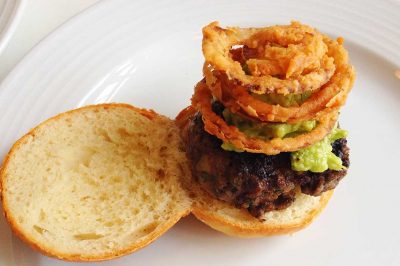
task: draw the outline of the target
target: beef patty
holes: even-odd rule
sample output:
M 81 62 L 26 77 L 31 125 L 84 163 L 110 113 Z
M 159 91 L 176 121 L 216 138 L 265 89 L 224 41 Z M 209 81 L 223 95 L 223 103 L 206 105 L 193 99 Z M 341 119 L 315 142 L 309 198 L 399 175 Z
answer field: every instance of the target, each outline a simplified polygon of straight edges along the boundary
M 281 153 L 277 155 L 268 155 L 244 152 L 240 153 L 223 150 L 221 147 L 222 141 L 206 132 L 200 113 L 197 113 L 189 122 L 187 134 L 187 155 L 190 161 L 193 175 L 202 187 L 217 198 L 234 205 L 239 208 L 246 208 L 254 217 L 261 217 L 265 212 L 287 208 L 295 199 L 296 192 L 300 188 L 302 193 L 318 196 L 325 191 L 333 189 L 345 175 L 347 170 L 336 171 L 328 170 L 322 173 L 304 172 L 298 172 L 291 169 L 290 153 Z M 334 153 L 342 159 L 344 166 L 349 167 L 349 152 L 346 139 L 339 139 L 332 144 Z

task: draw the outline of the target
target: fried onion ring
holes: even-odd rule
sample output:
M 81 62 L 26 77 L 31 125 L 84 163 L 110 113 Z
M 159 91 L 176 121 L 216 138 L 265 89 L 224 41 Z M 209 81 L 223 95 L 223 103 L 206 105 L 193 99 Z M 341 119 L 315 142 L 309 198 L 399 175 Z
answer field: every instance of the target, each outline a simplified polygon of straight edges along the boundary
M 205 126 L 205 130 L 209 133 L 215 136 L 225 142 L 233 144 L 236 148 L 255 153 L 263 153 L 269 155 L 273 155 L 282 152 L 288 152 L 295 151 L 308 146 L 324 138 L 334 127 L 339 113 L 336 110 L 321 116 L 314 118 L 318 121 L 316 128 L 309 132 L 293 137 L 283 138 L 285 139 L 276 138 L 266 141 L 261 139 L 249 137 L 247 136 L 236 127 L 228 125 L 225 121 L 212 110 L 212 95 L 204 79 L 196 85 L 195 92 L 192 98 L 192 104 L 197 110 L 201 112 Z
M 317 90 L 330 80 L 335 71 L 334 59 L 327 53 L 328 49 L 323 35 L 311 27 L 303 25 L 298 22 L 293 22 L 289 25 L 283 26 L 275 26 L 263 28 L 230 28 L 224 29 L 218 26 L 218 22 L 214 22 L 203 28 L 203 40 L 202 47 L 206 62 L 212 66 L 215 70 L 223 72 L 236 83 L 247 87 L 251 92 L 259 94 L 272 93 L 286 94 Z M 246 75 L 241 64 L 233 59 L 230 53 L 231 48 L 236 45 L 243 45 L 255 51 L 257 58 L 251 58 L 245 62 L 253 75 Z
M 258 119 L 262 121 L 273 122 L 288 122 L 292 123 L 311 119 L 319 113 L 327 113 L 336 110 L 345 103 L 347 96 L 353 85 L 355 77 L 355 73 L 353 67 L 348 64 L 348 57 L 344 47 L 337 42 L 327 39 L 325 41 L 328 45 L 328 54 L 334 58 L 337 67 L 335 73 L 329 82 L 317 91 L 312 94 L 305 102 L 298 106 L 284 107 L 284 106 L 269 104 L 253 97 L 244 86 L 238 85 L 227 77 L 222 71 L 212 70 L 210 65 L 204 65 L 203 70 L 207 84 L 214 96 L 233 112 L 238 112 Z
M 180 134 L 183 141 L 185 142 L 187 141 L 186 136 L 187 138 L 188 123 L 189 119 L 194 116 L 197 111 L 193 106 L 189 106 L 180 111 L 180 113 L 176 116 L 175 121 L 175 123 L 178 127 L 180 130 Z

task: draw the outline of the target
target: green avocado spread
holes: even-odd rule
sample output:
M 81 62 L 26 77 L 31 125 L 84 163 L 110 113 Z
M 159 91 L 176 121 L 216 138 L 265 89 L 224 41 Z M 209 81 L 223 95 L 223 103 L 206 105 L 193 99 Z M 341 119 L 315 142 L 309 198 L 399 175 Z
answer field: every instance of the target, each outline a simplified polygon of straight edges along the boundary
M 289 94 L 285 95 L 273 93 L 269 94 L 260 94 L 252 93 L 252 96 L 257 99 L 272 105 L 280 105 L 285 107 L 298 106 L 300 105 L 311 96 L 311 92 L 305 92 L 301 94 Z
M 299 171 L 323 172 L 329 169 L 338 171 L 346 168 L 342 165 L 342 160 L 332 152 L 332 144 L 335 140 L 347 137 L 347 131 L 337 128 L 335 128 L 322 140 L 308 147 L 291 153 L 291 166 L 294 171 Z M 317 124 L 315 120 L 305 121 L 293 124 L 277 123 L 261 123 L 247 119 L 239 115 L 231 113 L 227 108 L 223 112 L 224 120 L 230 125 L 234 125 L 242 132 L 248 136 L 268 140 L 275 138 L 279 138 L 292 137 L 313 130 Z M 223 143 L 221 146 L 224 150 L 236 152 L 242 152 L 245 151 L 236 147 L 230 143 Z
M 224 142 L 221 146 L 221 148 L 227 151 L 240 152 L 238 153 L 243 152 L 245 151 L 241 149 L 240 149 L 233 145 L 234 144 Z
M 310 131 L 314 129 L 316 125 L 316 121 L 312 120 L 308 121 L 305 121 L 293 124 L 277 123 L 262 123 L 250 120 L 243 117 L 239 115 L 231 113 L 228 109 L 224 109 L 223 114 L 224 118 L 228 125 L 233 125 L 248 136 L 268 140 L 275 138 L 279 138 L 292 137 L 299 134 Z
M 332 144 L 335 140 L 347 137 L 347 131 L 343 130 L 344 129 L 334 128 L 330 134 L 320 141 L 308 147 L 291 153 L 291 165 L 292 169 L 296 171 L 300 171 L 323 172 L 329 169 L 338 171 L 346 168 L 342 165 L 342 160 L 332 152 Z

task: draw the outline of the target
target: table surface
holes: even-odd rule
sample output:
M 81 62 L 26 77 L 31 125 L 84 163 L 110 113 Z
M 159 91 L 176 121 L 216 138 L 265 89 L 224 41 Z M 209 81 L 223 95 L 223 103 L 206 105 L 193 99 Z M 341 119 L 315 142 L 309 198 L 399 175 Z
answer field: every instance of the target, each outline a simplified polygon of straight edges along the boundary
M 0 83 L 7 75 L 30 50 L 39 42 L 60 25 L 76 14 L 99 1 L 100 0 L 25 0 L 26 4 L 20 18 L 20 20 L 7 46 L 0 55 Z

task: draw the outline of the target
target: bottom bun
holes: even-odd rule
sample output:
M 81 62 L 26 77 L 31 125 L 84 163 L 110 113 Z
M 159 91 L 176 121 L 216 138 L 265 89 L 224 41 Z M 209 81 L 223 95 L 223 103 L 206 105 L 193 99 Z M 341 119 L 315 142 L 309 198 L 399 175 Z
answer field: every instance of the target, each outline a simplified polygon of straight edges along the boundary
M 196 218 L 203 222 L 214 229 L 228 235 L 245 238 L 260 237 L 292 233 L 304 228 L 311 223 L 314 219 L 324 208 L 333 194 L 333 190 L 324 193 L 318 197 L 311 196 L 300 193 L 296 194 L 296 199 L 291 206 L 283 210 L 267 212 L 261 217 L 263 221 L 259 220 L 251 215 L 245 210 L 236 208 L 233 206 L 213 198 L 196 185 L 194 190 L 195 196 L 195 201 L 192 211 Z

